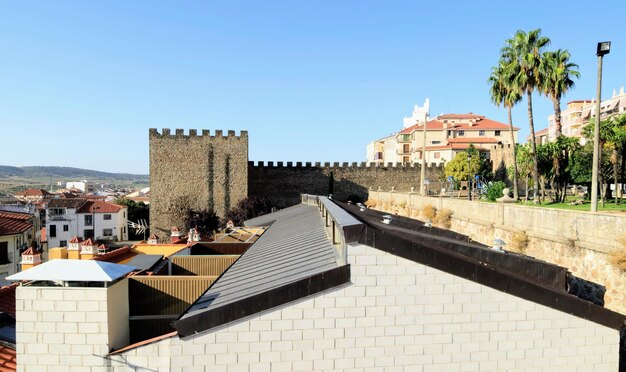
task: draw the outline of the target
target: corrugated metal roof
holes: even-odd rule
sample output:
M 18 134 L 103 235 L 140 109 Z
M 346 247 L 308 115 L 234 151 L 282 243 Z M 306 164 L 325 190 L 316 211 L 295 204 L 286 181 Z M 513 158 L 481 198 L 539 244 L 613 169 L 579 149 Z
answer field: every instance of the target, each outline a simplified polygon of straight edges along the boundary
M 338 267 L 334 250 L 327 236 L 317 206 L 300 204 L 283 210 L 246 221 L 246 226 L 270 226 L 265 232 L 219 280 L 192 305 L 186 314 L 180 318 L 183 319 L 224 306 L 285 285 Z

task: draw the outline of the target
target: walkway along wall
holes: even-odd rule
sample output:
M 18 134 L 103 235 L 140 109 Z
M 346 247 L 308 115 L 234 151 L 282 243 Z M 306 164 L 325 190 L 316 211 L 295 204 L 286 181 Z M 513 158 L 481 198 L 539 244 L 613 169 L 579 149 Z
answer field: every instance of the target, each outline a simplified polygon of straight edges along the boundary
M 619 239 L 626 236 L 626 216 L 614 214 L 599 214 L 496 203 L 481 202 L 455 198 L 421 197 L 417 194 L 385 191 L 370 191 L 368 200 L 377 202 L 376 209 L 408 216 L 429 205 L 441 210 L 448 209 L 452 211 L 451 229 L 466 235 L 483 244 L 492 245 L 494 239 L 499 238 L 511 244 L 515 234 L 525 233 L 529 240 L 524 254 L 566 267 L 575 275 L 606 286 L 605 307 L 626 314 L 626 273 L 615 268 L 608 263 L 608 252 L 620 248 Z

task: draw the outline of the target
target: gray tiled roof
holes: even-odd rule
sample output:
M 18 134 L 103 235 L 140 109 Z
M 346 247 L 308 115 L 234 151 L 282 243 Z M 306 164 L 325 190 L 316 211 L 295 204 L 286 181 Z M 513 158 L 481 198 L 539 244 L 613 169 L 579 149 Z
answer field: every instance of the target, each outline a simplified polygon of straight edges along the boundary
M 245 299 L 255 295 L 338 267 L 333 247 L 326 234 L 318 208 L 312 205 L 301 204 L 246 221 L 246 226 L 270 226 L 265 232 L 218 281 L 194 303 L 186 314 L 181 319 Z

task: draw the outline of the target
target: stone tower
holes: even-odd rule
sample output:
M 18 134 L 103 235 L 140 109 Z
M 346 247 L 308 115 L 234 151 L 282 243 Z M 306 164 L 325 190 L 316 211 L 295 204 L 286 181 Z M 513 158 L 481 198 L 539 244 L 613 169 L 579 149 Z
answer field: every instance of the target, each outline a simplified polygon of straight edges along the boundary
M 149 129 L 150 176 L 150 223 L 151 233 L 168 235 L 173 225 L 184 229 L 184 217 L 187 209 L 198 211 L 212 209 L 221 217 L 239 201 L 248 196 L 248 138 L 247 131 L 241 131 L 240 136 L 236 136 L 234 131 L 229 130 L 226 137 L 221 130 L 216 130 L 214 136 L 207 130 L 203 130 L 200 136 L 196 130 L 190 130 L 187 136 L 182 129 L 176 129 L 175 134 L 171 134 L 170 129 L 163 129 L 160 135 L 156 129 Z

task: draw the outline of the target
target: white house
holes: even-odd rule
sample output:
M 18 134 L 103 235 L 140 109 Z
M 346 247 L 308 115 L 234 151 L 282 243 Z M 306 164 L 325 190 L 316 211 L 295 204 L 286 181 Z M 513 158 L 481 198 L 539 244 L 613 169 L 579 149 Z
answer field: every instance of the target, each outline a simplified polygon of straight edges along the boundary
M 77 181 L 67 182 L 66 184 L 66 188 L 69 189 L 76 189 L 80 190 L 84 193 L 94 193 L 95 191 L 95 186 L 93 182 L 88 182 L 87 180 L 83 180 L 81 181 Z
M 98 240 L 124 240 L 128 239 L 127 226 L 127 207 L 103 201 L 92 201 L 80 198 L 59 199 L 52 199 L 48 204 L 46 209 L 47 213 L 46 223 L 48 247 L 65 247 L 72 237 L 76 236 L 86 239 L 94 237 Z
M 5 285 L 4 278 L 17 272 L 21 250 L 28 248 L 35 236 L 34 223 L 34 215 L 26 213 L 0 211 L 0 284 Z

